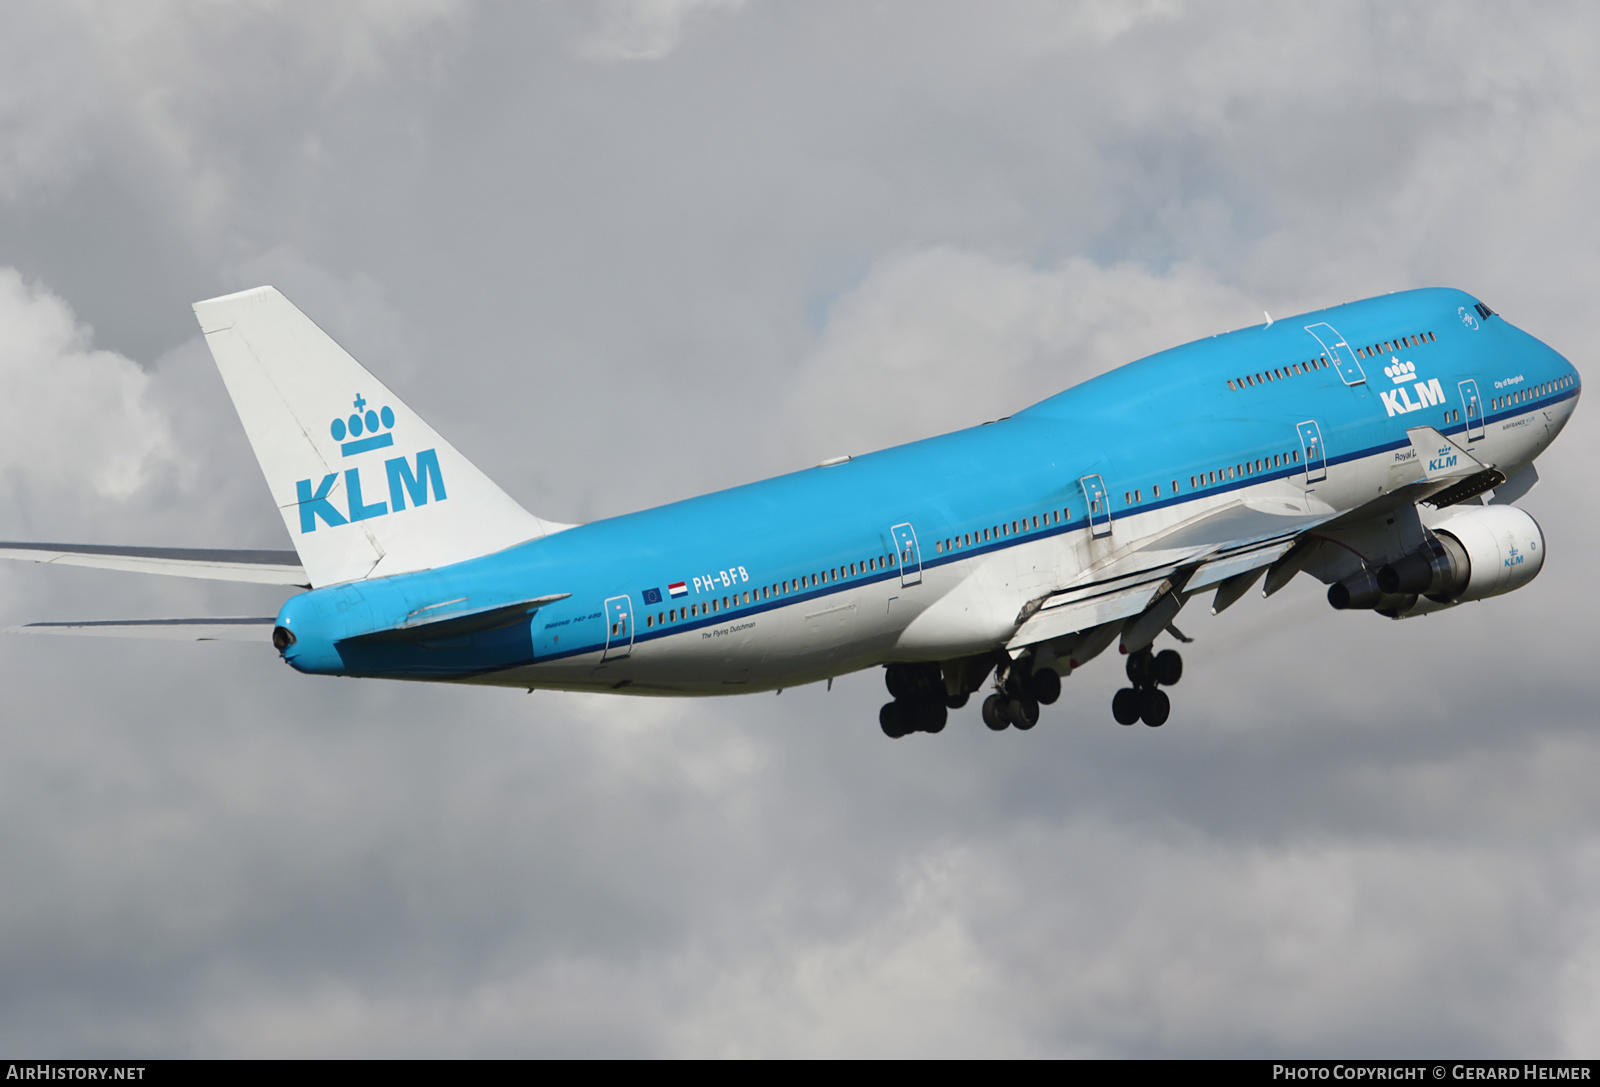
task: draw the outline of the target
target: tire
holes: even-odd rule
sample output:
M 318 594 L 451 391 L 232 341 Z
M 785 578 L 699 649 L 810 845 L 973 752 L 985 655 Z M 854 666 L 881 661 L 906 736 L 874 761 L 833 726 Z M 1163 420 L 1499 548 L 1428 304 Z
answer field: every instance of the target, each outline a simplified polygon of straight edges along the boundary
M 1140 716 L 1149 727 L 1159 727 L 1167 721 L 1170 713 L 1170 700 L 1167 694 L 1158 688 L 1153 687 L 1140 691 Z
M 1178 684 L 1183 672 L 1183 661 L 1181 656 L 1176 650 L 1166 649 L 1156 655 L 1153 662 L 1152 673 L 1156 682 L 1164 686 L 1172 686 Z
M 1056 702 L 1061 692 L 1061 680 L 1059 674 L 1051 668 L 1036 669 L 1031 675 L 1029 682 L 1029 692 L 1036 701 L 1043 705 L 1050 705 Z
M 893 701 L 883 705 L 880 710 L 879 717 L 880 726 L 885 735 L 892 739 L 899 739 L 906 735 L 910 730 L 907 723 L 904 703 Z
M 1148 686 L 1152 681 L 1152 667 L 1153 657 L 1149 650 L 1145 649 L 1128 655 L 1126 666 L 1126 673 L 1130 684 L 1137 688 Z
M 1124 688 L 1117 691 L 1113 699 L 1112 706 L 1113 718 L 1120 724 L 1126 726 L 1136 723 L 1140 717 L 1140 691 L 1134 688 Z
M 949 709 L 959 709 L 964 707 L 967 703 L 969 699 L 969 694 L 965 692 L 958 695 L 952 695 L 946 694 L 944 697 L 944 705 Z
M 1010 698 L 1006 704 L 1006 713 L 1013 726 L 1024 731 L 1031 729 L 1039 721 L 1039 703 L 1029 695 Z
M 1010 727 L 1011 722 L 1006 710 L 1006 701 L 1000 694 L 992 694 L 985 699 L 982 708 L 982 717 L 987 727 L 994 732 L 1002 731 Z
M 897 700 L 902 700 L 910 696 L 913 692 L 914 682 L 906 666 L 902 664 L 891 664 L 886 667 L 884 679 L 886 688 L 889 694 Z
M 937 734 L 945 728 L 948 718 L 948 710 L 942 702 L 929 700 L 916 704 L 914 716 L 919 730 L 926 733 Z

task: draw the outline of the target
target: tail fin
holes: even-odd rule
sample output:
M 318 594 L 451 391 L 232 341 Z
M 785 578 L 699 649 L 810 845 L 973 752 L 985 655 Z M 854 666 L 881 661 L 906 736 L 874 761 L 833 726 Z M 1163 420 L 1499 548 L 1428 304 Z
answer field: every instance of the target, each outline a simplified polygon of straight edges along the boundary
M 316 586 L 432 568 L 483 555 L 566 527 L 528 514 L 272 286 L 265 286 L 194 304 L 196 315 L 312 586 Z

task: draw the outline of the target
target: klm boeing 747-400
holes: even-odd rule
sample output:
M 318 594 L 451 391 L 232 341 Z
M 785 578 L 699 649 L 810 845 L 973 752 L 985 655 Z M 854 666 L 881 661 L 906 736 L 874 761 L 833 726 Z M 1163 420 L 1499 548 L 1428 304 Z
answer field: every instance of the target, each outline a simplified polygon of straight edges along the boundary
M 1539 574 L 1546 550 L 1540 527 L 1512 503 L 1536 483 L 1535 460 L 1568 421 L 1581 386 L 1568 360 L 1459 290 L 1401 292 L 1217 336 L 1132 362 L 992 423 L 583 526 L 554 523 L 527 513 L 273 287 L 198 302 L 194 310 L 294 544 L 293 553 L 0 542 L 0 557 L 301 586 L 274 618 L 33 623 L 25 631 L 262 638 L 299 673 L 660 695 L 713 695 L 772 690 L 882 665 L 891 698 L 879 715 L 888 736 L 941 731 L 950 711 L 987 687 L 981 716 L 990 729 L 1031 728 L 1071 674 L 1117 644 L 1129 679 L 1110 707 L 1119 723 L 1164 724 L 1183 661 L 1175 648 L 1155 649 L 1190 599 L 1206 592 L 1219 613 L 1258 585 L 1270 596 L 1302 571 L 1327 584 L 1330 604 L 1400 619 L 1514 591 Z

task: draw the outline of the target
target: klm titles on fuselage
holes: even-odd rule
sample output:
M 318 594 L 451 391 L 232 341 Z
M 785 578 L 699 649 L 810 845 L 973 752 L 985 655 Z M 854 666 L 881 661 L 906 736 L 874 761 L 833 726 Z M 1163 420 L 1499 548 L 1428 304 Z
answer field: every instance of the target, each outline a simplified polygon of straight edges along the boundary
M 431 488 L 434 501 L 443 501 L 447 496 L 436 450 L 430 448 L 416 453 L 415 464 L 404 455 L 384 461 L 388 500 L 369 503 L 364 499 L 360 467 L 344 469 L 347 508 L 343 512 L 333 503 L 332 492 L 338 478 L 338 472 L 326 474 L 313 491 L 311 479 L 296 481 L 301 533 L 314 532 L 319 519 L 330 528 L 406 510 L 408 497 L 413 507 L 427 505 Z M 334 418 L 329 432 L 340 445 L 342 458 L 393 445 L 394 412 L 386 405 L 381 411 L 368 409 L 366 401 L 359 393 L 352 403 L 356 410 L 346 418 Z
M 1398 388 L 1391 390 L 1378 390 L 1389 417 L 1442 405 L 1445 401 L 1445 395 L 1438 378 L 1415 382 L 1412 386 L 1419 402 L 1413 402 L 1405 385 L 1415 377 L 1415 362 L 1403 362 L 1395 355 L 1391 360 L 1391 365 L 1385 367 L 1384 372 Z

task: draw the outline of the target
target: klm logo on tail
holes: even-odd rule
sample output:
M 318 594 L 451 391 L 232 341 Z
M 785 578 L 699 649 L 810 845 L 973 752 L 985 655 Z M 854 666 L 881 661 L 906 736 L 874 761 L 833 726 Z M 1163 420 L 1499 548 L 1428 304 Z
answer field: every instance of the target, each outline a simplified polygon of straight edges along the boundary
M 408 496 L 413 507 L 427 505 L 430 488 L 435 502 L 448 498 L 435 448 L 417 452 L 414 465 L 405 455 L 384 461 L 388 490 L 388 501 L 364 502 L 361 469 L 355 465 L 344 470 L 346 511 L 339 510 L 331 496 L 339 474 L 327 473 L 313 491 L 311 479 L 296 481 L 301 533 L 314 532 L 319 519 L 330 528 L 405 510 Z M 346 418 L 334 418 L 329 430 L 345 458 L 393 445 L 394 412 L 388 405 L 379 410 L 368 409 L 368 402 L 359 393 L 352 403 L 355 411 Z
M 1384 372 L 1397 388 L 1388 391 L 1380 390 L 1380 395 L 1389 417 L 1444 404 L 1445 397 L 1440 381 L 1436 378 L 1425 381 L 1416 381 L 1413 386 L 1419 402 L 1412 401 L 1406 386 L 1416 375 L 1415 362 L 1403 362 L 1393 355 L 1390 365 L 1385 367 Z

